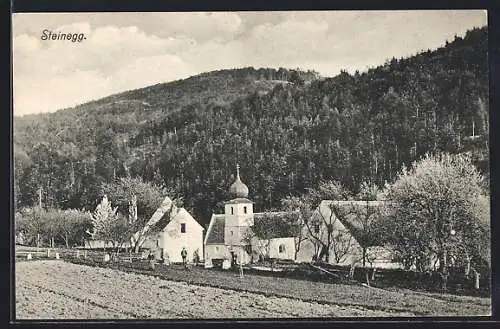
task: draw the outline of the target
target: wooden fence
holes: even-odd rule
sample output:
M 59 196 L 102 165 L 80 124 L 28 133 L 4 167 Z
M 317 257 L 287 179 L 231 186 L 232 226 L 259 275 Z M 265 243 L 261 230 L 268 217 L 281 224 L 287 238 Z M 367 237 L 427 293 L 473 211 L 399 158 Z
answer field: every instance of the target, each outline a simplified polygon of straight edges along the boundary
M 141 259 L 145 259 L 145 255 L 141 253 L 137 254 L 131 253 L 122 253 L 117 256 L 103 251 L 80 249 L 49 248 L 24 248 L 16 248 L 15 255 L 16 261 L 24 261 L 46 259 L 63 259 L 78 258 L 87 259 L 95 261 L 103 261 L 107 254 L 110 259 L 112 258 L 117 261 L 130 262 L 136 261 Z

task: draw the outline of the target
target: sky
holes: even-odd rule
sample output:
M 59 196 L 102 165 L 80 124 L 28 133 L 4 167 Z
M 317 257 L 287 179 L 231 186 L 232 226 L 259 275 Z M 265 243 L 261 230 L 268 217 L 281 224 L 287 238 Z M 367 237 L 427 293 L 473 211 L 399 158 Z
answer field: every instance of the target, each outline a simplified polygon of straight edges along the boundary
M 423 50 L 435 49 L 454 39 L 455 35 L 463 36 L 468 29 L 487 25 L 487 13 L 483 10 L 440 10 L 436 11 L 355 11 L 255 12 L 113 13 L 32 13 L 12 14 L 13 56 L 13 110 L 15 116 L 54 111 L 104 97 L 115 93 L 184 78 L 204 72 L 222 69 L 249 67 L 297 68 L 315 70 L 325 77 L 336 76 L 342 69 L 352 73 L 356 70 L 363 71 L 384 63 L 387 59 L 411 56 Z M 41 40 L 45 30 L 57 33 L 83 33 L 86 38 L 80 42 L 61 40 Z

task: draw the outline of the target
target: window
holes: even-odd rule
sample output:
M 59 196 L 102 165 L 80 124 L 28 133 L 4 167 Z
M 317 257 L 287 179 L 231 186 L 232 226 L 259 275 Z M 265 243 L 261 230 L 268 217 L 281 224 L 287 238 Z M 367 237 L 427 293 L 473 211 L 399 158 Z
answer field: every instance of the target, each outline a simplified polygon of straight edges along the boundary
M 319 233 L 320 229 L 320 227 L 319 223 L 315 223 L 314 225 L 314 229 L 315 233 Z
M 235 214 L 234 213 L 234 210 L 232 206 L 231 208 L 231 215 Z
M 216 245 L 215 250 L 218 251 L 219 249 L 218 245 L 217 247 Z
M 234 235 L 234 233 L 235 232 L 231 231 L 231 235 Z
M 244 206 L 244 214 L 248 213 L 247 212 L 247 206 Z
M 181 233 L 186 233 L 186 224 L 185 223 L 181 223 Z
M 284 244 L 280 244 L 279 247 L 279 253 L 284 253 L 285 251 L 285 245 Z

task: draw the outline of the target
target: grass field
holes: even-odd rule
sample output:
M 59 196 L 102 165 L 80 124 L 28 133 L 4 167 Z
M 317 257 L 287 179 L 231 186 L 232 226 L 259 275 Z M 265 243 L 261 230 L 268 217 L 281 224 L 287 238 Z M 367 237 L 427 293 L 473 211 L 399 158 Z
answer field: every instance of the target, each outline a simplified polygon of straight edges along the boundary
M 140 274 L 141 270 L 129 269 L 125 271 L 116 269 L 93 267 L 52 260 L 32 262 L 17 262 L 16 267 L 16 315 L 18 319 L 39 319 L 43 318 L 76 319 L 135 318 L 211 318 L 348 317 L 377 317 L 427 315 L 436 316 L 440 315 L 453 316 L 489 315 L 491 311 L 490 300 L 485 298 L 419 293 L 408 291 L 389 291 L 352 285 L 329 284 L 283 278 L 273 278 L 251 275 L 240 278 L 234 273 L 193 268 L 190 272 L 175 266 L 158 271 L 154 276 Z
M 349 307 L 315 303 L 280 297 L 266 297 L 260 294 L 215 288 L 165 280 L 150 276 L 141 275 L 104 268 L 92 267 L 51 260 L 44 260 L 35 262 L 18 262 L 16 272 L 16 319 L 117 319 L 150 318 L 266 318 L 364 316 L 389 316 L 394 314 L 385 312 L 365 309 L 361 307 Z

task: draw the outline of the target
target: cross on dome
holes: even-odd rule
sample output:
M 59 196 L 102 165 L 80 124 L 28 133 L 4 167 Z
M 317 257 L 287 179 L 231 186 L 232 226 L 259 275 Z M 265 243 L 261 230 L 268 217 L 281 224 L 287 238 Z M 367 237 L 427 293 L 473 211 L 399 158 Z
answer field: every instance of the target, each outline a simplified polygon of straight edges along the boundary
M 241 181 L 240 177 L 239 168 L 240 168 L 239 164 L 236 164 L 236 178 L 235 182 L 231 185 L 229 191 L 232 197 L 237 198 L 247 198 L 248 196 L 249 191 L 247 186 Z

